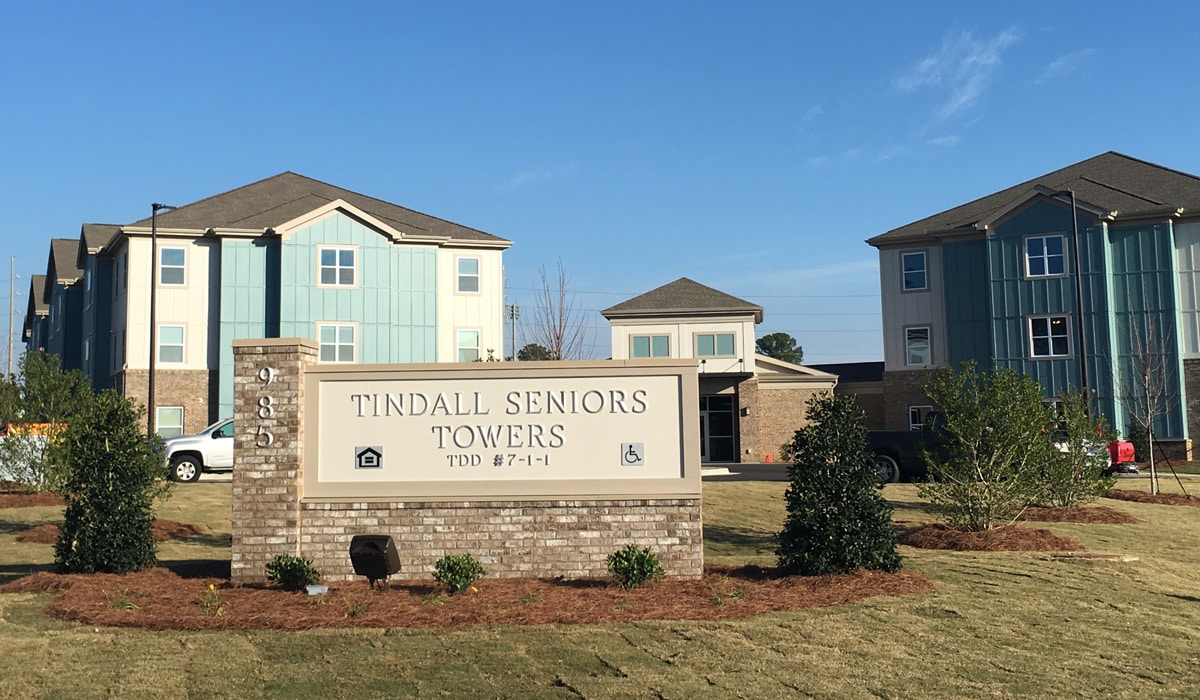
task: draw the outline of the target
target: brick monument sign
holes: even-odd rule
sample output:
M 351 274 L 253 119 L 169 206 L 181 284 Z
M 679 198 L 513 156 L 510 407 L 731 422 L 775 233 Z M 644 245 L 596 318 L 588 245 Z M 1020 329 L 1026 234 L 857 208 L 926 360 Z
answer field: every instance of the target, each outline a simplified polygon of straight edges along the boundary
M 316 344 L 304 339 L 234 340 L 236 454 L 233 484 L 231 575 L 234 581 L 262 581 L 267 563 L 280 553 L 309 557 L 328 581 L 354 578 L 348 550 L 355 535 L 391 535 L 400 554 L 399 579 L 431 578 L 434 563 L 445 555 L 472 554 L 492 576 L 584 578 L 606 575 L 605 557 L 628 543 L 652 547 L 670 576 L 697 577 L 703 572 L 697 373 L 691 361 L 663 360 L 385 365 L 318 365 Z

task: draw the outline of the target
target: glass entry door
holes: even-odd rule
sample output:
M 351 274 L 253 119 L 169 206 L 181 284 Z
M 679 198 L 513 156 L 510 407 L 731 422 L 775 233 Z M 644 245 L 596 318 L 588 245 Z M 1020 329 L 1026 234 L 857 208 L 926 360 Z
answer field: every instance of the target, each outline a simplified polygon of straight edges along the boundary
M 702 462 L 734 462 L 736 457 L 736 444 L 734 432 L 734 413 L 733 396 L 700 396 L 700 434 L 701 444 L 700 449 Z

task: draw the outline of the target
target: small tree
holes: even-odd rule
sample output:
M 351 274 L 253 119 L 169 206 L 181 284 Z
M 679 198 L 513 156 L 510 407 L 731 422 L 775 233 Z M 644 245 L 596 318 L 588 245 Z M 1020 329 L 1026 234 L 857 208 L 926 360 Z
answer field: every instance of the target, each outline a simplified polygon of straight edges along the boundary
M 983 530 L 1015 521 L 1021 511 L 1040 496 L 1039 472 L 1048 461 L 1052 450 L 1051 413 L 1043 403 L 1041 389 L 1037 381 L 1007 368 L 980 373 L 973 362 L 963 363 L 960 373 L 950 369 L 941 370 L 925 387 L 926 394 L 941 410 L 939 449 L 927 450 L 926 459 L 933 481 L 918 488 L 920 495 L 930 500 L 934 510 L 950 524 L 970 530 Z
M 783 332 L 775 332 L 764 336 L 756 341 L 756 348 L 759 353 L 773 358 L 794 364 L 801 364 L 803 357 L 803 349 L 797 345 L 797 341 L 790 334 Z
M 1109 461 L 1105 446 L 1115 436 L 1107 429 L 1103 415 L 1094 422 L 1088 412 L 1088 401 L 1086 395 L 1077 393 L 1063 395 L 1056 409 L 1056 421 L 1054 433 L 1055 449 L 1049 451 L 1049 457 L 1041 473 L 1041 495 L 1038 502 L 1048 506 L 1066 508 L 1080 506 L 1091 502 L 1111 489 L 1116 479 L 1105 473 Z
M 1160 492 L 1153 448 L 1155 437 L 1155 421 L 1164 417 L 1179 404 L 1175 387 L 1175 373 L 1169 349 L 1174 346 L 1173 332 L 1162 329 L 1155 316 L 1148 312 L 1139 317 L 1130 310 L 1128 323 L 1130 334 L 1130 355 L 1125 361 L 1119 374 L 1118 401 L 1145 435 L 1145 452 L 1135 450 L 1138 459 L 1147 462 L 1149 469 L 1151 494 Z
M 81 404 L 91 398 L 93 392 L 78 370 L 62 370 L 58 355 L 39 352 L 26 352 L 19 361 L 20 375 L 13 380 L 9 392 L 15 392 L 14 438 L 0 441 L 0 464 L 4 465 L 7 475 L 28 490 L 36 492 L 49 491 L 56 492 L 61 488 L 63 480 L 63 466 L 56 451 L 49 449 L 63 427 L 79 409 Z M 39 424 L 47 424 L 43 430 L 30 427 Z
M 579 359 L 582 355 L 586 332 L 574 295 L 568 291 L 568 281 L 561 260 L 557 264 L 557 274 L 552 280 L 543 265 L 540 269 L 540 287 L 537 291 L 536 306 L 531 330 L 532 344 L 540 345 L 555 359 Z
M 71 573 L 125 573 L 141 569 L 155 562 L 155 543 L 152 532 L 154 500 L 168 493 L 167 471 L 156 438 L 148 439 L 141 429 L 139 414 L 128 401 L 110 389 L 85 402 L 53 450 L 60 453 L 66 468 L 66 478 L 61 492 L 66 502 L 64 523 L 55 546 L 55 564 L 60 571 Z
M 517 360 L 522 361 L 544 361 L 557 359 L 553 355 L 547 348 L 537 343 L 528 343 L 519 350 L 517 354 Z
M 825 393 L 813 397 L 807 404 L 808 425 L 796 431 L 792 446 L 794 461 L 789 469 L 790 483 L 785 495 L 787 516 L 783 529 L 778 535 L 777 559 L 779 568 L 784 574 L 817 575 L 847 573 L 859 569 L 897 571 L 902 565 L 896 549 L 896 536 L 891 521 L 892 508 L 879 493 L 880 486 L 872 455 L 868 452 L 863 413 L 851 397 Z

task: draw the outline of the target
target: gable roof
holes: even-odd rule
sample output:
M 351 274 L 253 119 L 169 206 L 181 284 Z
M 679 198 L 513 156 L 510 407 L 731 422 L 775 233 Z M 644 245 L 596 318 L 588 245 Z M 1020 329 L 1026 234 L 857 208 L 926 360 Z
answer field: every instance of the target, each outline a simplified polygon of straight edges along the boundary
M 756 324 L 762 321 L 762 307 L 683 277 L 675 281 L 603 310 L 599 312 L 607 319 L 631 317 L 732 314 L 754 314 Z
M 81 278 L 83 270 L 77 265 L 78 239 L 53 238 L 51 242 L 51 247 L 48 260 L 44 296 L 48 302 L 55 284 L 60 284 L 66 286 L 73 284 Z
M 157 223 L 158 229 L 189 230 L 225 229 L 254 230 L 272 229 L 339 199 L 381 220 L 401 231 L 446 237 L 452 240 L 483 242 L 509 243 L 502 238 L 287 171 L 271 177 L 158 214 Z M 130 228 L 149 227 L 152 221 L 149 217 L 131 224 Z
M 23 324 L 22 338 L 23 342 L 27 342 L 31 339 L 33 323 L 40 317 L 48 316 L 49 308 L 44 296 L 46 275 L 36 274 L 31 276 L 26 315 Z
M 120 226 L 113 224 L 82 224 L 78 247 L 76 264 L 80 269 L 84 268 L 87 255 L 93 255 L 99 252 L 120 230 Z
M 1116 219 L 1131 219 L 1153 215 L 1161 216 L 1183 212 L 1200 216 L 1200 178 L 1115 152 L 1105 153 L 870 238 L 867 243 L 875 246 L 917 238 L 931 234 L 960 233 L 976 233 L 1004 211 L 1037 194 L 1045 195 L 1066 190 L 1074 190 L 1079 207 L 1102 212 Z

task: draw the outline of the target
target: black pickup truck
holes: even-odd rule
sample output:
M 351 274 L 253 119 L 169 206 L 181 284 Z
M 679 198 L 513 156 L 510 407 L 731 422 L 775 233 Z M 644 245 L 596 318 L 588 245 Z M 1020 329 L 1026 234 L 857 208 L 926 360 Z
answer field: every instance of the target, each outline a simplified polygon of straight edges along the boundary
M 941 443 L 937 414 L 932 414 L 921 430 L 885 431 L 868 431 L 868 448 L 875 457 L 875 461 L 881 483 L 893 483 L 901 480 L 912 481 L 923 480 L 927 474 L 927 467 L 924 453 L 924 449 L 937 449 Z

